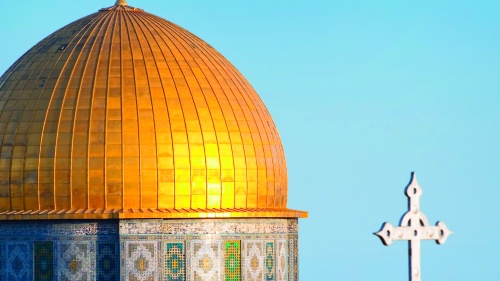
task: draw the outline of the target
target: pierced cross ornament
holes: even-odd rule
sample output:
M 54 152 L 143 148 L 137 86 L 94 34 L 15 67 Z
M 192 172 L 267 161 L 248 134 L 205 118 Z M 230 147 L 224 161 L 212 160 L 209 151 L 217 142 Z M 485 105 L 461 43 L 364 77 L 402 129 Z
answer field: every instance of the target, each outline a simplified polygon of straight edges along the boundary
M 413 171 L 411 175 L 411 180 L 407 187 L 405 192 L 408 199 L 408 210 L 403 216 L 398 227 L 393 227 L 390 222 L 385 222 L 379 232 L 373 233 L 380 238 L 384 245 L 388 246 L 395 240 L 409 240 L 409 281 L 421 281 L 420 254 L 420 240 L 435 240 L 437 244 L 444 244 L 449 235 L 453 233 L 446 226 L 443 222 L 437 222 L 435 226 L 430 226 L 426 217 L 420 210 L 419 198 L 422 194 L 422 190 L 417 181 L 415 173 Z

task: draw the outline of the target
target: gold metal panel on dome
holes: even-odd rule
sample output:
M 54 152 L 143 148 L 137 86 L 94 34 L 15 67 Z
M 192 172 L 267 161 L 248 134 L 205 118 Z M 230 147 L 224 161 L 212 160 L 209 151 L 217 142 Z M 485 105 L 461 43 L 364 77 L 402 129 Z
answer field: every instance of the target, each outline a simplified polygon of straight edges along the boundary
M 282 145 L 276 128 L 264 104 L 248 82 L 225 58 L 205 42 L 177 25 L 119 1 L 115 5 L 71 23 L 45 38 L 14 63 L 0 79 L 0 219 L 41 219 L 162 217 L 166 218 L 226 216 L 233 217 L 307 217 L 306 212 L 287 209 L 287 169 Z

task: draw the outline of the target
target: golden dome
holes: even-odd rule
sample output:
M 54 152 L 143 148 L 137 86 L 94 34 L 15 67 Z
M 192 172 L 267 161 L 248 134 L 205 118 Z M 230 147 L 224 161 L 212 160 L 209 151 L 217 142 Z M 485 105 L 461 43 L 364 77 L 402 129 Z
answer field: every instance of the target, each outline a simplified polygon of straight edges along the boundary
M 0 80 L 0 219 L 142 218 L 213 217 L 305 217 L 308 213 L 287 209 L 287 173 L 284 153 L 278 133 L 271 117 L 260 98 L 247 81 L 223 56 L 199 38 L 171 22 L 127 5 L 125 1 L 119 0 L 115 5 L 71 23 L 39 42 L 10 67 Z

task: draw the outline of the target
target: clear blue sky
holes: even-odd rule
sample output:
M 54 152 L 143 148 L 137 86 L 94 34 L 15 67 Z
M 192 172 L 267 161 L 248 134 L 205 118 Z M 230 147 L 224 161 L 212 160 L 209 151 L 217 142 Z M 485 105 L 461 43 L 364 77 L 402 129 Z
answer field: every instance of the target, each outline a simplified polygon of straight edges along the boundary
M 128 0 L 130 4 L 179 24 L 205 40 L 227 57 L 246 77 L 264 100 L 279 129 L 286 152 L 289 176 L 289 207 L 309 211 L 310 218 L 300 221 L 300 280 L 407 280 L 407 244 L 401 241 L 385 248 L 373 234 L 385 220 L 397 224 L 407 205 L 403 190 L 409 180 L 411 170 L 416 172 L 424 193 L 420 205 L 431 223 L 442 220 L 455 232 L 443 246 L 430 241 L 423 242 L 422 257 L 423 280 L 497 280 L 500 244 L 494 237 L 499 233 L 500 157 L 500 1 L 448 1 L 430 0 L 408 1 L 320 1 L 274 1 Z M 69 22 L 113 4 L 115 0 L 60 1 L 26 1 L 2 1 L 0 21 L 0 73 L 4 72 L 16 59 L 41 39 Z

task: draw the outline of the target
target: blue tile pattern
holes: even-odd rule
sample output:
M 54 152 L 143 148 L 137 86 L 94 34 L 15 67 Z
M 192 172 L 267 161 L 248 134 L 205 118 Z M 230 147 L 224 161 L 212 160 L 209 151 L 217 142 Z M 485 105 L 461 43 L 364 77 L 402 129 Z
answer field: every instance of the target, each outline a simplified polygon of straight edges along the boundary
M 0 281 L 3 281 L 3 266 L 4 268 L 3 263 L 4 259 L 2 254 L 3 252 L 3 245 L 4 244 L 0 243 Z
M 50 281 L 54 280 L 54 247 L 53 242 L 49 241 L 45 242 L 34 242 L 34 259 L 35 281 Z
M 6 248 L 5 255 L 6 257 L 4 262 L 5 266 L 5 279 L 15 281 L 21 281 L 30 280 L 33 278 L 33 274 L 32 270 L 33 266 L 32 261 L 32 244 L 28 242 L 6 242 Z
M 97 242 L 97 281 L 113 281 L 119 279 L 119 265 L 118 261 L 119 259 L 118 244 L 113 242 Z
M 0 271 L 4 280 L 34 280 L 38 281 L 69 280 L 86 280 L 109 281 L 113 280 L 142 281 L 184 281 L 188 280 L 217 281 L 224 280 L 228 276 L 236 280 L 259 281 L 297 281 L 298 267 L 297 237 L 298 228 L 296 219 L 252 219 L 183 219 L 175 220 L 149 219 L 78 221 L 40 221 L 24 222 L 0 221 Z M 225 247 L 227 241 L 240 241 L 241 250 L 239 250 L 241 268 L 238 276 L 226 275 L 228 253 Z

